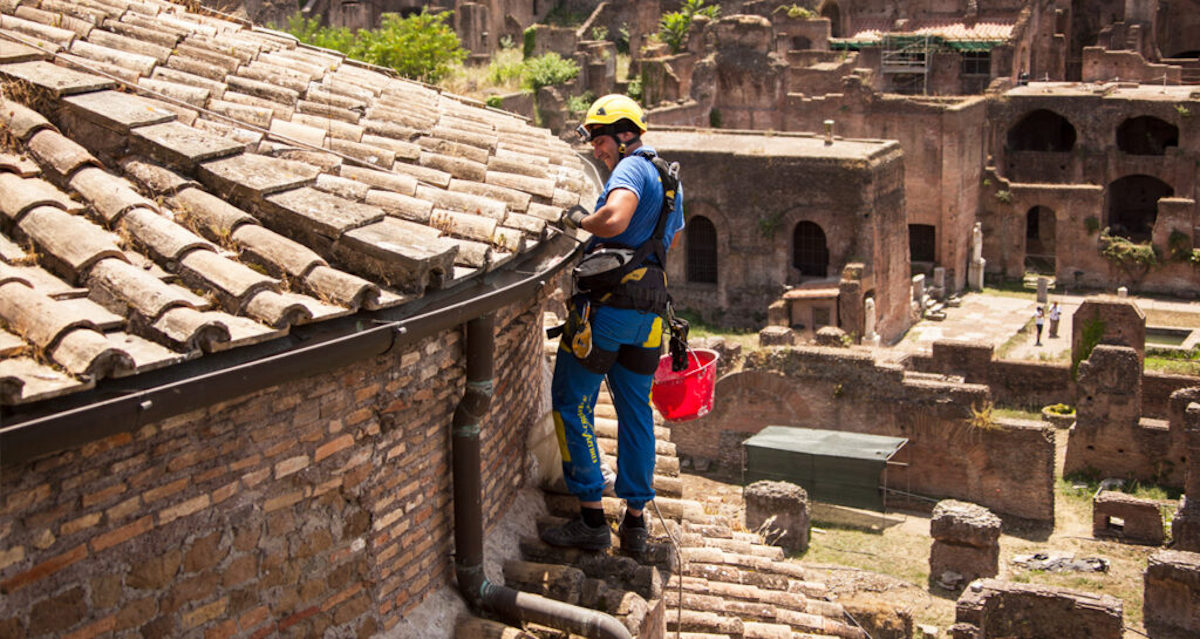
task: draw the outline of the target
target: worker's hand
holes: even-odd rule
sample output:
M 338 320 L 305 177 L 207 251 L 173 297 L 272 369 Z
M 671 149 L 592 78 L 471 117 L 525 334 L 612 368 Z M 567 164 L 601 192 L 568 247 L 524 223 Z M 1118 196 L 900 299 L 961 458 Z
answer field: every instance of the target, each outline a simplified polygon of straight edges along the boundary
M 576 204 L 563 212 L 561 222 L 571 229 L 577 229 L 581 228 L 583 219 L 590 215 L 589 211 L 581 205 Z

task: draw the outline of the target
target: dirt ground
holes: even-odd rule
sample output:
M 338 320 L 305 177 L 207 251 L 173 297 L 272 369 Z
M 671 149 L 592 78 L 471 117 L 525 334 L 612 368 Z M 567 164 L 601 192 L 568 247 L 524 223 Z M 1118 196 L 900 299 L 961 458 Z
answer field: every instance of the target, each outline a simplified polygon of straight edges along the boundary
M 802 556 L 790 558 L 814 570 L 829 587 L 833 595 L 851 610 L 885 605 L 912 613 L 915 637 L 917 625 L 936 626 L 941 637 L 954 620 L 954 608 L 957 594 L 929 584 L 930 518 L 928 512 L 888 512 L 886 525 L 870 530 L 814 521 L 810 549 Z M 1019 528 L 1006 525 L 1001 538 L 1000 578 L 1021 582 L 1043 584 L 1111 595 L 1124 601 L 1125 639 L 1145 637 L 1142 625 L 1142 576 L 1149 556 L 1158 549 L 1091 539 L 1091 495 L 1087 489 L 1060 483 L 1056 496 L 1056 520 L 1053 527 Z M 684 497 L 701 501 L 708 512 L 728 515 L 735 521 L 744 521 L 741 488 L 734 477 L 714 471 L 684 470 Z M 1014 556 L 1037 553 L 1072 554 L 1075 558 L 1098 557 L 1108 560 L 1110 569 L 1104 573 L 1060 573 L 1026 570 L 1012 563 Z M 1058 431 L 1059 469 L 1066 440 L 1066 431 Z

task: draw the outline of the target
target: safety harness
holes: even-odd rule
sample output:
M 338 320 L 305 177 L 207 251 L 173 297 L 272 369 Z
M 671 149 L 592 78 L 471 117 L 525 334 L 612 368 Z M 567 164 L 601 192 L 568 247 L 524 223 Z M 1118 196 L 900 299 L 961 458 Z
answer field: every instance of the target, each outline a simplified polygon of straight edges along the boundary
M 668 163 L 651 151 L 639 149 L 631 153 L 649 161 L 657 171 L 663 187 L 663 200 L 655 228 L 650 238 L 636 247 L 614 244 L 600 244 L 588 252 L 574 271 L 576 288 L 592 302 L 618 308 L 633 309 L 665 316 L 670 302 L 665 271 L 666 255 L 663 243 L 667 221 L 674 209 L 679 185 L 679 163 Z M 657 263 L 648 260 L 653 255 Z

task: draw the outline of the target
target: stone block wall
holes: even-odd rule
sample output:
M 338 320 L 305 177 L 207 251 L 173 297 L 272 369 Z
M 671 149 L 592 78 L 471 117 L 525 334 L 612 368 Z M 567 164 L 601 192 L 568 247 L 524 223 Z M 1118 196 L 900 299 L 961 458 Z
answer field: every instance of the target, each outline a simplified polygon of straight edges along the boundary
M 1151 556 L 1144 574 L 1144 598 L 1143 602 L 1144 624 L 1150 636 L 1159 639 L 1184 639 L 1200 635 L 1200 554 L 1176 550 L 1162 550 Z
M 943 500 L 935 506 L 931 522 L 931 535 L 934 539 L 930 555 L 930 583 L 940 583 L 944 586 L 955 588 L 981 577 L 995 577 L 999 571 L 999 539 L 1002 527 L 1000 519 L 986 509 L 977 505 L 953 500 Z M 947 573 L 953 573 L 956 578 L 948 578 Z
M 1149 545 L 1162 545 L 1165 536 L 1163 526 L 1162 514 L 1157 503 L 1117 492 L 1105 491 L 1096 496 L 1093 502 L 1093 536 L 1099 538 L 1113 538 L 1124 541 Z
M 1054 637 L 1062 639 L 1121 639 L 1123 635 L 1123 605 L 1121 600 L 1109 595 L 1100 595 L 1062 588 L 985 579 L 973 583 L 965 590 L 956 605 L 956 623 L 952 630 L 952 637 L 970 636 L 968 628 L 975 628 L 975 637 Z
M 370 636 L 383 632 L 453 577 L 449 426 L 464 383 L 461 330 L 453 329 L 423 340 L 404 350 L 270 388 L 27 462 L 5 461 L 0 480 L 0 591 L 3 595 L 0 636 L 17 638 L 135 633 L 152 637 Z M 503 513 L 525 473 L 524 431 L 541 409 L 541 300 L 527 300 L 498 315 L 496 398 L 483 434 L 484 512 L 489 523 Z
M 672 438 L 681 454 L 714 460 L 735 469 L 742 466 L 742 442 L 769 424 L 850 431 L 908 438 L 909 442 L 895 458 L 910 465 L 905 469 L 889 469 L 888 485 L 905 491 L 974 502 L 1001 514 L 1036 520 L 1053 518 L 1053 432 L 1041 422 L 997 422 L 983 428 L 971 424 L 972 411 L 989 399 L 986 386 L 907 379 L 898 366 L 877 364 L 868 353 L 853 350 L 810 347 L 774 348 L 749 354 L 741 372 L 722 377 L 717 383 L 714 410 L 711 414 L 673 429 Z

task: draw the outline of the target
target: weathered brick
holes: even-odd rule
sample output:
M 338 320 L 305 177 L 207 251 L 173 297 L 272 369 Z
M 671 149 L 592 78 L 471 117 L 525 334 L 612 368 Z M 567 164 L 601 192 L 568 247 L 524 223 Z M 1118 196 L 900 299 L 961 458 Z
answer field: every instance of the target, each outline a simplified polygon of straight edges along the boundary
M 165 524 L 179 518 L 193 514 L 209 506 L 212 500 L 208 494 L 203 494 L 171 507 L 160 510 L 158 516 L 160 524 Z
M 278 626 L 281 631 L 306 619 L 318 613 L 320 608 L 313 606 L 299 611 L 285 618 L 279 622 Z
M 94 551 L 98 552 L 129 540 L 148 531 L 153 528 L 153 521 L 151 516 L 145 516 L 131 523 L 93 538 L 91 543 Z
M 242 482 L 249 488 L 253 488 L 270 476 L 271 470 L 270 468 L 264 468 L 243 475 Z
M 213 620 L 224 614 L 228 603 L 228 598 L 222 596 L 222 598 L 183 614 L 182 619 L 183 626 L 187 629 L 191 629 Z
M 126 491 L 127 487 L 122 481 L 107 487 L 100 490 L 86 494 L 81 498 L 82 507 L 86 509 L 114 498 L 120 495 Z
M 194 481 L 197 483 L 205 483 L 218 478 L 228 473 L 229 471 L 228 467 L 224 465 L 221 465 L 199 473 L 194 476 Z
M 275 475 L 277 479 L 285 477 L 305 468 L 309 465 L 309 460 L 306 455 L 302 455 L 283 460 L 275 465 Z
M 184 477 L 167 484 L 146 490 L 142 495 L 144 502 L 149 504 L 164 498 L 175 494 L 185 489 L 190 481 L 189 477 Z
M 111 449 L 131 443 L 133 440 L 133 433 L 123 432 L 98 440 L 90 442 L 82 447 L 81 453 L 84 458 L 93 458 Z
M 315 452 L 314 457 L 314 461 L 319 462 L 328 457 L 336 453 L 346 449 L 354 445 L 354 437 L 350 434 L 345 434 L 330 441 L 318 447 Z
M 98 524 L 102 518 L 102 513 L 92 513 L 64 523 L 60 528 L 60 535 L 70 535 L 94 526 Z
M 6 594 L 11 593 L 33 582 L 48 576 L 85 558 L 88 553 L 86 545 L 82 544 L 68 551 L 47 560 L 24 572 L 19 573 L 0 583 L 0 592 Z
M 239 472 L 247 468 L 249 468 L 257 464 L 261 461 L 261 455 L 256 454 L 248 456 L 230 464 L 230 471 Z
M 277 456 L 295 447 L 297 443 L 292 439 L 290 438 L 284 441 L 279 442 L 267 448 L 264 452 L 265 457 L 269 458 Z
M 111 632 L 115 628 L 116 619 L 116 615 L 109 615 L 66 635 L 62 635 L 61 639 L 92 639 L 103 634 Z
M 239 627 L 244 631 L 250 630 L 266 621 L 270 615 L 268 608 L 265 606 L 259 606 L 248 611 L 239 617 L 238 622 Z
M 267 500 L 264 505 L 264 512 L 269 512 L 294 505 L 303 499 L 304 495 L 303 491 L 298 491 L 289 493 Z
M 160 603 L 160 613 L 168 613 L 184 609 L 197 602 L 207 601 L 217 595 L 217 589 L 219 585 L 219 577 L 213 573 L 202 573 L 192 577 L 181 579 L 177 579 L 173 582 L 169 593 Z
M 76 625 L 85 619 L 87 613 L 86 594 L 83 588 L 76 587 L 60 594 L 40 601 L 33 605 L 29 615 L 29 632 L 33 635 L 39 635 L 57 633 Z
M 220 504 L 230 497 L 237 493 L 239 482 L 236 480 L 230 483 L 218 488 L 211 493 L 213 505 Z
M 110 524 L 121 520 L 139 510 L 141 506 L 141 496 L 135 496 L 110 508 L 106 511 Z

